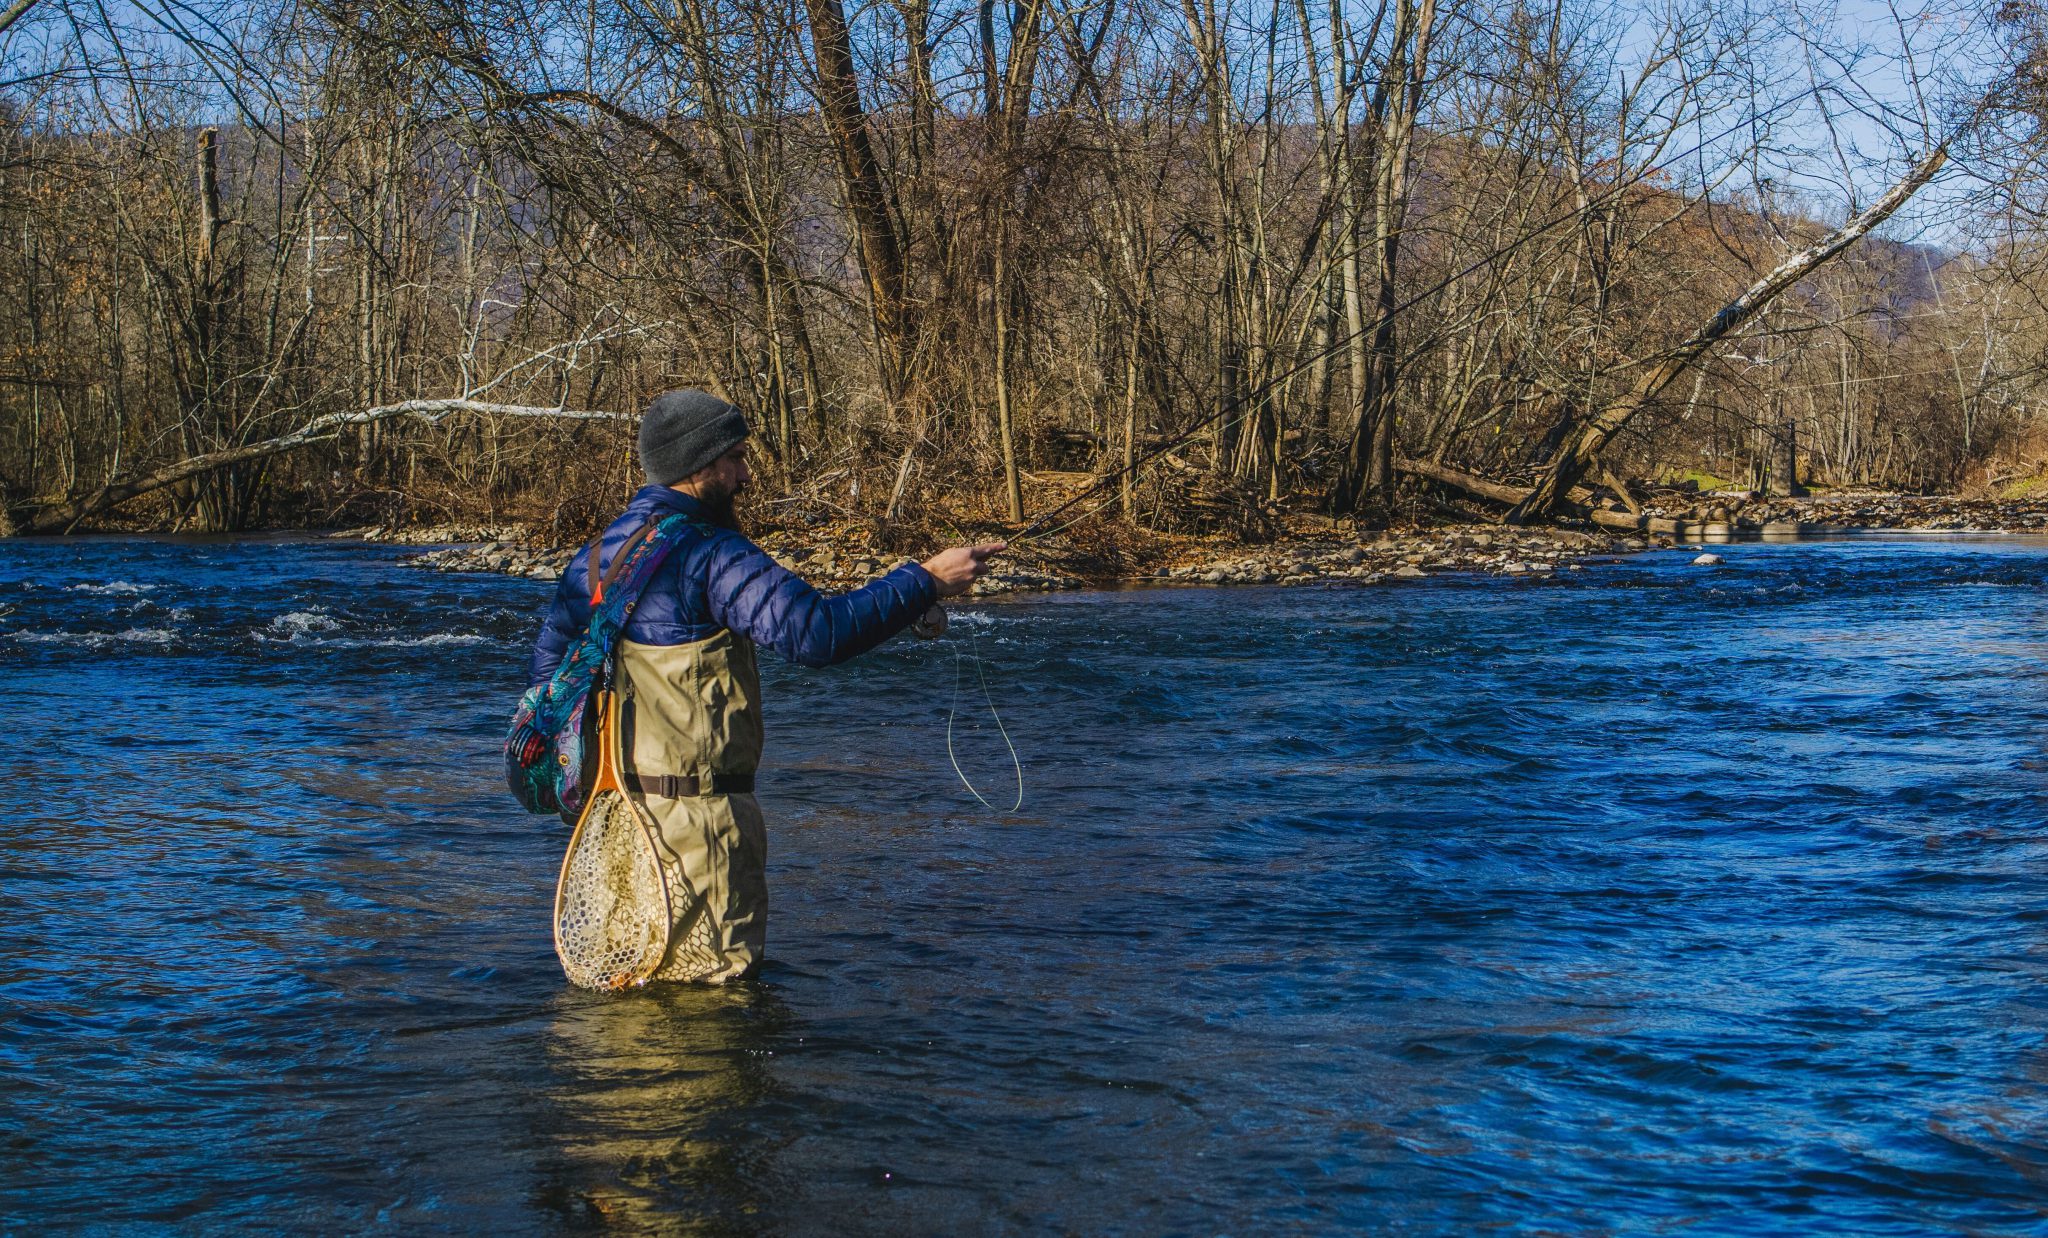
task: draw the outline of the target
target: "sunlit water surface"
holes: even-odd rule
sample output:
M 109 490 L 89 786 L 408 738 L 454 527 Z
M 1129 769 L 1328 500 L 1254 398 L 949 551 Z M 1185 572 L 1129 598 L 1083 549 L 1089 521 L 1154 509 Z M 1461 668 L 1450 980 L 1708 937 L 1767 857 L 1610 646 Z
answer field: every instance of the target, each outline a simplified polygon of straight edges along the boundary
M 1447 579 L 1394 588 L 1091 593 L 957 609 L 953 636 L 822 673 L 769 667 L 772 962 L 753 985 L 599 998 L 562 983 L 547 924 L 563 829 L 517 812 L 500 783 L 498 744 L 547 586 L 406 569 L 402 550 L 339 543 L 0 543 L 0 687 L 14 806 L 0 885 L 0 1125 L 5 1228 L 793 1233 L 2041 1233 L 2047 1230 L 2048 542 L 1992 539 L 1727 546 L 1718 570 L 1667 551 L 1537 582 Z M 953 776 L 946 727 L 959 650 L 979 651 L 1028 781 L 1021 812 L 986 812 Z M 961 765 L 1001 808 L 1015 786 L 969 667 L 956 741 Z

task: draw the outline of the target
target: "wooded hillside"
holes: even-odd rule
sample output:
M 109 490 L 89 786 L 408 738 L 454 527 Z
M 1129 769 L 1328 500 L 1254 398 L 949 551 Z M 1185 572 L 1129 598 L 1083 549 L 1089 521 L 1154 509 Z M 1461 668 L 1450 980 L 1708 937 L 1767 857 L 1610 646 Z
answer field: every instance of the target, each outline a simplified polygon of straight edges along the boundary
M 442 2 L 118 8 L 39 0 L 8 10 L 0 136 L 0 489 L 15 524 L 68 524 L 107 491 L 200 456 L 230 461 L 136 491 L 138 518 L 193 529 L 520 513 L 586 524 L 634 483 L 630 418 L 534 416 L 547 409 L 631 414 L 669 386 L 704 385 L 743 406 L 757 426 L 779 510 L 895 520 L 942 506 L 1017 521 L 1039 510 L 1033 475 L 1088 472 L 1107 478 L 1105 515 L 1179 527 L 1278 502 L 1381 517 L 1397 508 L 1395 460 L 1406 457 L 1527 484 L 1566 467 L 1781 487 L 1803 480 L 1923 490 L 1995 482 L 2029 467 L 2048 331 L 2041 295 L 2035 10 L 1931 9 L 1866 43 L 1817 33 L 1805 19 L 1688 1 L 1656 10 L 1496 2 L 917 0 L 681 0 L 665 5 Z M 1678 362 L 1671 357 L 1740 295 L 1920 171 L 1919 211 L 1796 277 Z M 315 423 L 300 451 L 246 450 Z M 434 414 L 354 415 L 439 400 Z

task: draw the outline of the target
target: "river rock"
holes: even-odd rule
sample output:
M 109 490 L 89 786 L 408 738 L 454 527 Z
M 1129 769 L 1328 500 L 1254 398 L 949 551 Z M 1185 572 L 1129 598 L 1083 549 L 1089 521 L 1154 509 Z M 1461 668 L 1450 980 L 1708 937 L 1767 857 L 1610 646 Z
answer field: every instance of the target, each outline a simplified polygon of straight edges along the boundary
M 1717 492 L 1717 496 L 1735 500 L 1732 523 L 1739 528 L 1792 531 L 1802 526 L 1947 531 L 2024 532 L 2048 529 L 2048 502 L 1864 492 L 1843 492 L 1799 498 L 1764 496 L 1755 492 Z M 1652 497 L 1644 509 L 1651 515 L 1684 518 L 1696 508 L 1691 496 L 1666 490 Z
M 325 535 L 337 539 L 359 540 L 404 545 L 424 545 L 486 543 L 518 544 L 528 531 L 523 525 L 454 523 L 431 525 L 395 525 L 369 526 L 339 531 Z
M 1704 553 L 1697 556 L 1691 563 L 1695 566 L 1721 566 L 1725 561 L 1722 555 L 1711 553 Z
M 1039 592 L 1079 588 L 1085 583 L 1081 579 L 1050 572 L 1037 571 L 1016 567 L 994 570 L 975 582 L 970 591 L 975 596 L 987 596 L 1018 592 Z

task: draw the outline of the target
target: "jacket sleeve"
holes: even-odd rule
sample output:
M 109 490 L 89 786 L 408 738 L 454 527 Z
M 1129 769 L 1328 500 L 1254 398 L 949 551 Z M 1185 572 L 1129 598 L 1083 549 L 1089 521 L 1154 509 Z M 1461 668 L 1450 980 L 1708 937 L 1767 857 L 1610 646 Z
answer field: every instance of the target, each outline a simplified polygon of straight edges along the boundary
M 588 550 L 576 555 L 562 572 L 555 596 L 545 619 L 530 661 L 527 682 L 530 687 L 550 678 L 588 624 L 589 605 L 583 591 L 586 574 L 581 566 Z
M 938 599 L 936 583 L 920 565 L 907 564 L 856 590 L 828 598 L 743 537 L 732 534 L 715 545 L 708 575 L 707 601 L 715 621 L 774 649 L 788 660 L 813 668 L 836 664 L 870 650 L 912 623 Z

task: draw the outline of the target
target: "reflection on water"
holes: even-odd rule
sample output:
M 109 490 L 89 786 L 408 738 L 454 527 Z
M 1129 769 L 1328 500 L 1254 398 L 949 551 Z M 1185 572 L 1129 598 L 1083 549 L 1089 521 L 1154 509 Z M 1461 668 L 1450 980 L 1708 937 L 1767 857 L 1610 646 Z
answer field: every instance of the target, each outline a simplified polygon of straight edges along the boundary
M 773 1150 L 735 1136 L 749 1116 L 775 1104 L 778 1096 L 772 1073 L 774 1048 L 790 1024 L 790 1012 L 773 990 L 755 981 L 716 988 L 659 986 L 621 998 L 568 1002 L 549 1025 L 548 1136 L 560 1151 L 536 1192 L 536 1205 L 566 1218 L 658 1226 L 689 1222 L 719 1222 L 722 1229 L 753 1229 L 769 1204 L 776 1180 Z
M 2042 922 L 2048 883 L 2048 542 L 1919 538 L 1726 546 L 1715 569 L 1681 549 L 1539 582 L 1447 578 L 1405 588 L 1127 591 L 961 608 L 950 644 L 900 644 L 832 672 L 768 668 L 771 959 L 757 983 L 601 997 L 567 989 L 551 957 L 547 917 L 564 830 L 515 811 L 499 782 L 497 747 L 546 587 L 408 570 L 391 547 L 233 542 L 0 543 L 0 696 L 21 803 L 0 858 L 0 1228 L 699 1233 L 1789 1232 L 2007 1234 L 2048 1232 Z M 988 814 L 959 787 L 945 753 L 952 647 L 978 649 L 1027 772 L 1021 812 Z M 961 764 L 983 788 L 1007 786 L 1009 755 L 993 725 L 964 709 L 955 734 Z

